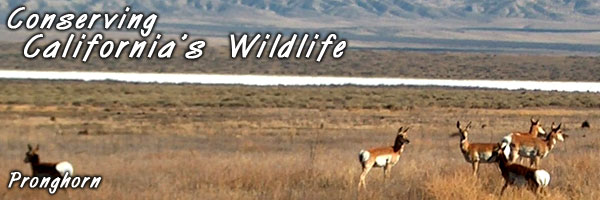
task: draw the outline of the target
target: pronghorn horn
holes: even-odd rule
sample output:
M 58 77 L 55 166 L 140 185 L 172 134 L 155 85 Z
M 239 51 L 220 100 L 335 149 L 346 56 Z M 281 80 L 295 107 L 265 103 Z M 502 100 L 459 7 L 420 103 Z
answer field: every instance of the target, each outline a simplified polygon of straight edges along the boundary
M 456 125 L 458 129 L 459 128 L 460 130 L 460 121 L 457 121 Z
M 39 150 L 39 144 L 37 144 L 36 147 L 35 151 L 36 149 L 36 151 Z
M 558 123 L 560 124 L 558 125 L 557 129 L 560 129 L 562 125 L 562 123 Z
M 403 127 L 400 127 L 398 130 L 398 134 L 400 134 L 402 131 Z
M 29 150 L 32 150 L 33 149 L 31 145 L 32 144 L 29 144 L 27 145 Z
M 405 133 L 411 128 L 409 127 L 408 127 L 404 129 L 403 133 Z
M 469 121 L 468 125 L 467 123 L 466 129 L 469 129 L 471 127 L 471 123 L 473 122 Z

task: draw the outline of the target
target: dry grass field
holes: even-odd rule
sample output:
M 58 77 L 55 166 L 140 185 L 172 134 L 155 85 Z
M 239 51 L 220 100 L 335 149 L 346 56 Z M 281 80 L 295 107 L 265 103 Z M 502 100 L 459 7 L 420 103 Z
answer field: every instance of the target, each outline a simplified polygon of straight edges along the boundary
M 320 88 L 308 87 L 278 87 L 264 88 L 233 86 L 203 86 L 32 81 L 2 81 L 0 90 L 0 183 L 8 183 L 9 171 L 18 170 L 30 175 L 32 169 L 23 162 L 28 143 L 40 144 L 41 161 L 69 160 L 73 165 L 75 174 L 102 175 L 104 179 L 99 189 L 59 191 L 55 196 L 49 196 L 46 190 L 14 189 L 0 188 L 0 199 L 299 199 L 497 199 L 503 182 L 496 164 L 482 164 L 479 177 L 472 177 L 470 164 L 465 162 L 459 150 L 459 138 L 449 136 L 457 131 L 455 125 L 457 120 L 474 122 L 469 140 L 480 142 L 495 142 L 511 131 L 527 131 L 530 117 L 540 118 L 548 131 L 551 121 L 563 122 L 564 132 L 570 135 L 564 143 L 560 143 L 540 165 L 553 176 L 545 199 L 600 199 L 600 111 L 599 94 L 479 90 L 427 88 L 370 88 L 349 86 Z M 381 169 L 374 169 L 367 178 L 368 191 L 358 194 L 356 189 L 360 168 L 358 153 L 360 149 L 393 144 L 395 131 L 399 126 L 411 126 L 408 136 L 411 141 L 392 173 L 391 179 L 383 182 Z M 534 199 L 533 193 L 523 189 L 510 189 L 502 199 Z M 583 120 L 591 122 L 592 129 L 578 128 Z

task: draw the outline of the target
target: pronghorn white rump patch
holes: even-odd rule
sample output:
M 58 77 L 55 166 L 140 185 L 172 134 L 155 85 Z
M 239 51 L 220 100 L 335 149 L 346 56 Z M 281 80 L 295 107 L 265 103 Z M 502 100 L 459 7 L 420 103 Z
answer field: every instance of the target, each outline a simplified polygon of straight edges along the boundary
M 547 171 L 543 170 L 536 170 L 535 173 L 535 177 L 537 184 L 541 187 L 545 187 L 549 185 L 550 179 L 550 175 Z
M 84 188 L 89 184 L 89 189 L 97 189 L 100 185 L 102 178 L 101 176 L 72 176 L 67 172 L 61 177 L 36 177 L 24 176 L 18 171 L 10 172 L 10 179 L 8 185 L 8 189 L 12 189 L 13 184 L 18 185 L 19 188 L 29 187 L 31 189 L 48 189 L 49 194 L 55 194 L 58 189 L 62 189 L 71 188 L 73 189 Z
M 365 150 L 361 150 L 359 153 L 359 161 L 362 163 L 366 162 L 370 157 L 370 153 L 369 152 Z
M 73 166 L 68 162 L 64 161 L 59 163 L 55 167 L 58 172 L 59 172 L 61 176 L 64 176 L 67 172 L 69 175 L 73 175 Z

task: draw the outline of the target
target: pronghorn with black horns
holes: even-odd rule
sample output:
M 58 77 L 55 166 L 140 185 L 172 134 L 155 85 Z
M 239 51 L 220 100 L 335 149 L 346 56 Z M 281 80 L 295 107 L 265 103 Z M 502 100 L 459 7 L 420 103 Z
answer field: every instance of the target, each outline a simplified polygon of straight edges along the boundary
M 358 189 L 360 190 L 361 184 L 365 190 L 366 188 L 366 184 L 365 180 L 366 176 L 370 170 L 374 167 L 382 167 L 383 169 L 384 181 L 387 176 L 389 176 L 389 172 L 394 165 L 398 162 L 406 144 L 411 143 L 407 138 L 407 132 L 409 128 L 404 129 L 404 131 L 402 127 L 398 129 L 396 138 L 393 146 L 381 147 L 374 148 L 367 150 L 361 150 L 359 153 L 359 161 L 362 166 L 362 172 L 359 180 Z
M 480 163 L 492 163 L 496 162 L 497 154 L 497 150 L 499 149 L 499 145 L 496 143 L 470 143 L 468 137 L 468 131 L 472 125 L 470 121 L 463 129 L 461 126 L 460 121 L 457 121 L 456 127 L 458 128 L 460 135 L 460 148 L 463 155 L 466 161 L 472 164 L 473 171 L 473 175 L 476 176 L 478 172 Z
M 543 192 L 550 182 L 550 175 L 547 171 L 539 169 L 527 167 L 522 165 L 509 162 L 508 155 L 503 154 L 504 149 L 498 149 L 498 165 L 505 181 L 505 183 L 501 190 L 501 197 L 509 185 L 522 186 L 527 186 L 530 190 L 534 191 L 537 195 Z
M 39 147 L 37 144 L 35 149 L 28 143 L 28 147 L 29 151 L 26 154 L 24 161 L 26 163 L 31 163 L 32 172 L 33 176 L 40 177 L 64 177 L 65 174 L 68 173 L 68 176 L 72 176 L 73 172 L 73 166 L 69 162 L 65 161 L 60 162 L 56 163 L 41 163 L 38 153 Z
M 503 138 L 501 143 L 501 147 L 504 151 L 504 155 L 510 155 L 511 162 L 514 162 L 520 156 L 530 158 L 530 166 L 540 167 L 539 166 L 540 159 L 545 158 L 549 153 L 555 146 L 557 141 L 564 141 L 564 138 L 568 137 L 568 135 L 563 133 L 561 129 L 562 124 L 555 126 L 554 121 L 551 127 L 552 131 L 548 134 L 544 140 L 536 137 L 526 136 L 511 134 Z
M 511 134 L 519 135 L 523 136 L 527 136 L 536 137 L 540 134 L 545 135 L 546 133 L 541 124 L 540 119 L 536 120 L 533 118 L 530 119 L 531 123 L 531 124 L 529 132 L 512 132 Z

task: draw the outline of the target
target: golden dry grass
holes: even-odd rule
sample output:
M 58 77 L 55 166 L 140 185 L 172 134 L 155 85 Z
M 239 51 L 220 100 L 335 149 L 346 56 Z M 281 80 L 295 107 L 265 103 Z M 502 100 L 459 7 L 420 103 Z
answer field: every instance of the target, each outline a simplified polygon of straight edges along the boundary
M 41 161 L 69 160 L 74 166 L 76 174 L 102 175 L 104 179 L 99 190 L 68 190 L 68 195 L 63 191 L 52 197 L 62 199 L 246 199 L 497 199 L 503 181 L 495 164 L 482 164 L 479 178 L 471 177 L 470 165 L 465 162 L 458 148 L 459 139 L 448 135 L 456 131 L 455 120 L 473 121 L 474 127 L 470 136 L 472 141 L 495 142 L 510 131 L 528 129 L 530 117 L 540 117 L 546 129 L 552 121 L 564 123 L 565 132 L 571 135 L 565 143 L 560 143 L 540 165 L 552 174 L 548 199 L 600 199 L 600 175 L 597 171 L 600 167 L 600 138 L 599 134 L 600 112 L 597 108 L 580 109 L 576 108 L 485 109 L 420 107 L 405 110 L 375 109 L 316 109 L 292 107 L 274 108 L 266 107 L 205 107 L 199 106 L 150 104 L 146 106 L 88 104 L 78 105 L 55 103 L 60 101 L 40 99 L 32 102 L 52 102 L 39 105 L 33 103 L 0 105 L 0 176 L 0 183 L 8 183 L 9 171 L 17 169 L 29 175 L 31 169 L 23 161 L 27 143 L 41 143 Z M 397 166 L 393 167 L 391 179 L 384 183 L 381 169 L 374 169 L 367 178 L 368 191 L 358 194 L 356 188 L 360 167 L 356 156 L 360 149 L 383 145 L 391 145 L 396 128 L 410 125 L 409 137 L 411 141 Z M 9 190 L 0 186 L 0 199 L 46 199 L 50 197 L 45 190 L 15 189 Z M 532 193 L 523 189 L 510 189 L 503 199 L 534 199 Z M 578 124 L 587 119 L 592 125 L 592 129 L 580 129 Z M 66 95 L 63 102 L 71 102 L 78 95 Z M 214 87 L 217 93 L 227 87 Z M 82 135 L 77 132 L 88 129 L 88 134 Z M 484 129 L 479 128 L 483 124 L 488 126 Z M 322 122 L 325 128 L 318 129 Z

